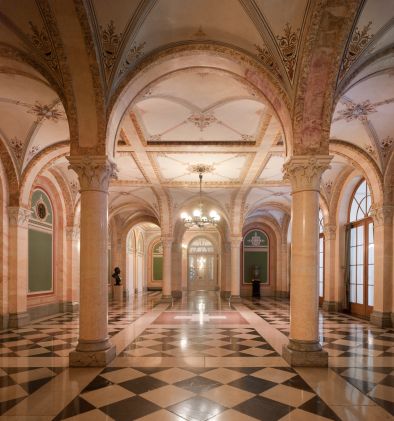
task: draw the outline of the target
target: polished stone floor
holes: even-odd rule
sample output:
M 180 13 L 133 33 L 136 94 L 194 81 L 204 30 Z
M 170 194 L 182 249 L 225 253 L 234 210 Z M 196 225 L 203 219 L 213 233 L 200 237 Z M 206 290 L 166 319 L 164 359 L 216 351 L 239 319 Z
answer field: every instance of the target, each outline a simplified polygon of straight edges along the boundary
M 36 421 L 63 420 L 117 420 L 210 420 L 214 421 L 279 420 L 389 420 L 394 418 L 394 329 L 377 329 L 364 321 L 341 314 L 320 312 L 321 341 L 329 356 L 329 369 L 291 368 L 281 357 L 281 346 L 286 343 L 289 330 L 289 305 L 287 300 L 274 299 L 244 300 L 240 303 L 231 303 L 218 297 L 216 293 L 195 293 L 170 303 L 160 303 L 158 292 L 136 297 L 132 302 L 111 303 L 109 311 L 109 334 L 117 349 L 117 358 L 106 368 L 68 368 L 68 355 L 75 345 L 78 334 L 78 315 L 65 313 L 35 322 L 21 329 L 0 331 L 0 420 Z

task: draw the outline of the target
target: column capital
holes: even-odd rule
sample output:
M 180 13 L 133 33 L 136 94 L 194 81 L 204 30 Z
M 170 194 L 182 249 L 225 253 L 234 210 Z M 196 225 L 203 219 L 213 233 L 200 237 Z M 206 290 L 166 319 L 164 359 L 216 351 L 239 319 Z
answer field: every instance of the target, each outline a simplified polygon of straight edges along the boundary
M 66 238 L 67 240 L 76 241 L 80 239 L 80 228 L 77 226 L 67 226 L 65 230 L 66 230 Z
M 23 228 L 27 228 L 28 226 L 29 219 L 31 215 L 31 211 L 32 210 L 21 207 L 8 207 L 8 210 L 9 224 L 13 226 L 18 226 Z
M 171 247 L 173 242 L 174 238 L 169 236 L 163 236 L 159 239 L 162 241 L 163 245 L 163 247 Z
M 390 205 L 385 205 L 381 206 L 376 206 L 372 209 L 371 213 L 372 219 L 373 217 L 374 226 L 382 226 L 388 224 L 392 224 L 392 220 L 394 212 L 394 206 Z
M 337 229 L 336 225 L 332 224 L 328 224 L 324 225 L 324 239 L 329 240 L 334 240 L 336 237 L 336 229 Z
M 108 192 L 109 179 L 116 178 L 116 173 L 117 169 L 116 164 L 111 161 L 105 156 L 98 156 L 82 155 L 80 156 L 71 156 L 67 157 L 70 164 L 68 168 L 75 171 L 78 175 L 81 191 L 87 191 L 92 190 Z
M 320 186 L 321 176 L 326 169 L 330 168 L 329 164 L 333 156 L 325 155 L 317 155 L 313 156 L 307 155 L 301 155 L 299 156 L 293 156 L 286 162 L 285 162 L 283 167 L 284 179 L 290 181 L 292 186 L 292 192 L 311 190 L 320 191 Z
M 240 245 L 243 239 L 243 236 L 231 235 L 230 238 L 231 247 L 234 248 L 239 248 Z

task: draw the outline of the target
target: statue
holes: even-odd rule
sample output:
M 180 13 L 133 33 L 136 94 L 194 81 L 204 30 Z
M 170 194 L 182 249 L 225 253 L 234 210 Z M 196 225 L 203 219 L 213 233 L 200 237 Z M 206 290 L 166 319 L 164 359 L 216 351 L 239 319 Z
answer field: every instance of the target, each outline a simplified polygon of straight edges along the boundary
M 114 270 L 114 274 L 113 272 L 112 276 L 115 280 L 115 285 L 117 286 L 121 285 L 121 279 L 119 275 L 120 273 L 121 272 L 119 267 L 115 267 Z

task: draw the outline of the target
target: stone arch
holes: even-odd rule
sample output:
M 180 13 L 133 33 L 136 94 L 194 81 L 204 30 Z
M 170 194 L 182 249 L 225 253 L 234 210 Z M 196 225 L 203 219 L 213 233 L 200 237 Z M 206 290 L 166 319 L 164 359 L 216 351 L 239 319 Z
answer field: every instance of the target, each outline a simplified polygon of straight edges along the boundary
M 281 124 L 287 149 L 291 151 L 292 129 L 290 114 L 290 101 L 285 91 L 276 79 L 261 65 L 252 57 L 247 54 L 228 47 L 218 46 L 212 43 L 200 44 L 193 43 L 164 49 L 149 56 L 132 72 L 121 82 L 109 101 L 109 116 L 107 130 L 107 148 L 109 156 L 113 156 L 116 137 L 118 132 L 120 122 L 127 110 L 131 101 L 144 88 L 159 77 L 173 71 L 198 66 L 221 69 L 242 78 L 259 92 L 271 108 Z
M 313 153 L 327 154 L 334 98 L 335 87 L 340 68 L 340 64 L 344 49 L 354 21 L 360 2 L 356 0 L 351 0 L 340 6 L 336 0 L 329 0 L 323 4 L 319 2 L 314 3 L 310 16 L 308 36 L 304 44 L 304 49 L 300 66 L 301 72 L 299 76 L 294 109 L 294 155 L 305 155 Z

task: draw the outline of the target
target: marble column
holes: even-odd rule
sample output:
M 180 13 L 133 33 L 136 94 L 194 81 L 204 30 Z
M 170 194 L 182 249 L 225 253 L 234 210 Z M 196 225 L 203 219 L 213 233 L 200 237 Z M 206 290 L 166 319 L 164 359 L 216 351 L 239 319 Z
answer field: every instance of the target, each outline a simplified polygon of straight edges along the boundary
M 67 276 L 66 299 L 64 306 L 64 311 L 69 312 L 76 312 L 79 308 L 79 278 L 80 258 L 79 254 L 80 238 L 80 229 L 76 226 L 66 226 L 66 239 L 67 261 Z
M 31 213 L 31 210 L 21 207 L 8 207 L 9 226 L 8 235 L 9 236 L 8 245 L 9 249 L 8 254 L 8 259 L 9 311 L 8 326 L 14 328 L 23 326 L 29 323 L 30 319 L 27 309 L 28 279 L 28 224 Z
M 281 278 L 280 296 L 284 297 L 288 297 L 289 295 L 288 282 L 288 247 L 287 238 L 285 238 L 281 245 L 280 250 L 281 248 L 281 271 L 278 270 L 278 279 Z
M 111 344 L 108 334 L 108 262 L 107 258 L 108 216 L 108 187 L 110 178 L 115 175 L 115 165 L 104 156 L 72 156 L 68 158 L 70 167 L 78 174 L 81 190 L 80 243 L 80 310 L 79 337 L 76 350 L 69 354 L 70 366 L 106 366 L 116 355 L 115 347 Z
M 161 238 L 163 246 L 163 276 L 162 299 L 164 301 L 172 301 L 172 272 L 171 268 L 172 258 L 172 246 L 173 238 L 165 236 Z
M 328 224 L 324 226 L 324 299 L 322 307 L 326 311 L 340 311 L 340 304 L 336 298 L 337 296 L 337 291 L 335 279 L 336 261 L 335 257 L 336 237 L 337 226 L 333 224 Z
M 372 210 L 372 214 L 374 225 L 374 307 L 370 319 L 371 323 L 383 327 L 391 327 L 393 320 L 392 319 L 393 269 L 393 206 L 386 205 Z
M 328 354 L 323 350 L 319 341 L 318 310 L 318 260 L 319 256 L 318 241 L 319 230 L 318 223 L 319 195 L 321 175 L 328 168 L 331 157 L 327 156 L 294 156 L 284 164 L 285 178 L 291 182 L 292 190 L 292 245 L 290 307 L 290 334 L 289 343 L 283 347 L 283 357 L 291 366 L 328 366 Z
M 231 236 L 231 301 L 240 301 L 240 269 L 241 271 L 240 262 L 240 249 L 242 238 L 241 236 Z

